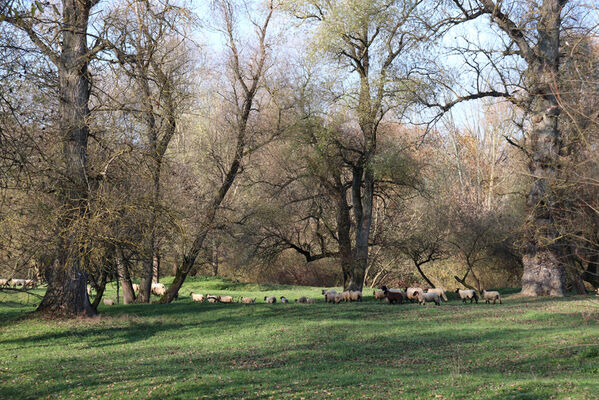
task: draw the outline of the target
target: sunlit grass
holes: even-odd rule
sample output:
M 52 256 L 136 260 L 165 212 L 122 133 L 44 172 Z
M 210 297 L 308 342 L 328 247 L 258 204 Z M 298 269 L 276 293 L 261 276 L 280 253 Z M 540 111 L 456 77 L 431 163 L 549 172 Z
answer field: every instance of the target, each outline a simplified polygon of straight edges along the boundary
M 440 306 L 397 305 L 380 304 L 368 297 L 364 303 L 332 305 L 322 303 L 319 288 L 245 284 L 219 279 L 194 279 L 186 282 L 179 301 L 171 304 L 100 306 L 101 317 L 89 320 L 59 321 L 22 318 L 23 313 L 34 309 L 37 298 L 0 294 L 0 399 L 59 398 L 146 399 L 291 398 L 367 398 L 420 399 L 424 398 L 503 399 L 599 399 L 599 301 L 589 297 L 527 300 L 508 296 L 502 305 L 465 305 L 455 300 Z M 257 297 L 259 304 L 200 304 L 191 302 L 189 291 Z M 265 295 L 287 296 L 292 300 L 302 295 L 319 298 L 319 304 L 263 304 Z M 106 296 L 114 298 L 114 287 L 110 287 Z

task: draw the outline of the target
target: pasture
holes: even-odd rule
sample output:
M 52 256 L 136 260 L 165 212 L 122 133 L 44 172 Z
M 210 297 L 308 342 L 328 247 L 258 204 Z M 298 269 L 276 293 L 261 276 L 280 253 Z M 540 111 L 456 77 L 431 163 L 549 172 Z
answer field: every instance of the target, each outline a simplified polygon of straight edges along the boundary
M 235 283 L 218 279 L 192 279 L 186 282 L 179 300 L 171 304 L 99 306 L 100 318 L 78 320 L 41 320 L 26 315 L 35 308 L 36 300 L 33 296 L 0 294 L 0 399 L 60 398 L 65 399 L 427 399 L 599 399 L 599 301 L 592 297 L 522 299 L 507 291 L 503 305 L 462 304 L 453 293 L 443 306 L 396 305 L 380 304 L 373 300 L 371 291 L 365 291 L 364 303 L 324 304 L 319 288 Z M 257 305 L 191 303 L 189 291 L 257 297 Z M 318 298 L 318 304 L 263 304 L 265 295 L 286 296 L 293 300 L 303 295 Z M 109 287 L 106 297 L 114 297 L 114 287 Z

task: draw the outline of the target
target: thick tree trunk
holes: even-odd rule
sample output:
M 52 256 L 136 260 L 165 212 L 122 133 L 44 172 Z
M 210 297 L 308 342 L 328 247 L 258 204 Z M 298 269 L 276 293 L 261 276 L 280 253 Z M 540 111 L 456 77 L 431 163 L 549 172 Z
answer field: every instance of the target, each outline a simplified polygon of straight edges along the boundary
M 120 281 L 123 291 L 123 304 L 131 304 L 135 302 L 135 294 L 133 288 L 129 270 L 128 266 L 123 257 L 120 249 L 116 249 L 115 254 L 115 261 L 117 268 L 118 278 Z
M 530 209 L 530 238 L 523 256 L 522 294 L 529 296 L 551 295 L 558 296 L 565 296 L 565 274 L 559 244 L 554 242 L 558 235 L 554 224 L 553 212 L 559 208 L 552 187 L 559 172 L 559 159 L 562 143 L 558 123 L 558 117 L 561 110 L 553 89 L 558 85 L 561 14 L 563 0 L 543 0 L 541 15 L 537 29 L 539 38 L 536 48 L 536 58 L 529 63 L 528 77 L 530 81 L 533 100 L 529 138 L 529 171 L 534 180 L 526 202 Z
M 60 223 L 65 234 L 59 245 L 59 265 L 54 264 L 46 273 L 48 288 L 37 312 L 61 315 L 92 315 L 96 313 L 89 302 L 86 290 L 86 274 L 81 267 L 81 246 L 73 229 L 77 220 L 84 217 L 88 195 L 87 190 L 87 145 L 89 129 L 86 122 L 90 112 L 88 105 L 90 93 L 89 75 L 87 70 L 88 64 L 87 32 L 89 13 L 98 0 L 77 1 L 73 0 L 63 0 L 62 11 L 62 50 L 57 64 L 59 77 L 59 128 L 62 136 L 63 146 L 64 174 L 66 178 L 61 191 L 62 201 L 67 214 L 61 219 Z

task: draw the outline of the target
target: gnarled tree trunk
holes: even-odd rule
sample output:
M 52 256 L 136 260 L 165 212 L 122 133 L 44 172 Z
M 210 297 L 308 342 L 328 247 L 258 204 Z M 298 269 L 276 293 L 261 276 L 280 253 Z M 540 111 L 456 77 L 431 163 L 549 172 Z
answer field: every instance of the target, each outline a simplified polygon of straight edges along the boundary
M 37 312 L 64 315 L 93 315 L 97 312 L 92 308 L 86 292 L 87 276 L 81 266 L 81 246 L 73 229 L 77 220 L 84 217 L 88 195 L 86 174 L 87 162 L 87 145 L 89 130 L 86 122 L 90 112 L 88 105 L 90 93 L 89 75 L 87 69 L 90 56 L 87 45 L 87 29 L 90 10 L 98 0 L 63 0 L 62 11 L 62 49 L 59 59 L 54 60 L 58 68 L 59 80 L 59 127 L 63 141 L 64 178 L 61 194 L 66 215 L 59 222 L 63 228 L 64 235 L 59 245 L 58 263 L 46 270 L 46 278 L 48 282 L 48 288 Z

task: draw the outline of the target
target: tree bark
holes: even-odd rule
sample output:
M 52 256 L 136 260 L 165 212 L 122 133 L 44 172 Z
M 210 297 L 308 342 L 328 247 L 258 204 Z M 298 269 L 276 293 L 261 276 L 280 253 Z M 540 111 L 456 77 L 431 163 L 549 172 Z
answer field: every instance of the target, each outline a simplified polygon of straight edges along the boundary
M 336 185 L 335 189 L 337 198 L 337 228 L 339 252 L 341 268 L 343 276 L 343 287 L 347 289 L 351 280 L 353 263 L 353 254 L 351 240 L 351 229 L 350 208 L 347 199 L 347 192 L 341 181 L 341 177 L 336 175 Z
M 131 304 L 135 302 L 135 294 L 133 288 L 129 269 L 127 264 L 125 261 L 121 250 L 117 248 L 115 252 L 115 261 L 117 268 L 118 278 L 121 284 L 123 292 L 123 304 Z
M 555 242 L 558 235 L 554 225 L 553 211 L 558 209 L 556 197 L 553 192 L 552 185 L 559 172 L 559 156 L 561 152 L 561 135 L 558 125 L 558 117 L 560 113 L 560 107 L 554 88 L 558 84 L 561 16 L 563 0 L 544 0 L 541 9 L 541 17 L 538 23 L 538 42 L 535 50 L 536 58 L 529 60 L 528 78 L 531 82 L 531 93 L 533 100 L 529 138 L 529 171 L 534 180 L 528 195 L 527 204 L 530 210 L 530 223 L 531 233 L 523 257 L 522 295 L 537 296 L 544 295 L 565 296 L 565 271 L 561 261 L 562 257 L 559 244 Z
M 107 273 L 106 271 L 102 271 L 100 275 L 100 280 L 95 287 L 96 295 L 92 304 L 91 305 L 93 309 L 97 311 L 97 308 L 103 296 L 105 289 L 107 278 Z M 87 290 L 86 293 L 87 295 Z
M 84 315 L 91 316 L 96 314 L 89 301 L 86 290 L 87 275 L 81 267 L 81 245 L 74 230 L 77 220 L 84 217 L 88 197 L 87 184 L 87 146 L 89 130 L 88 126 L 90 86 L 88 70 L 89 54 L 87 46 L 87 32 L 90 9 L 96 4 L 98 0 L 62 0 L 62 44 L 60 58 L 56 61 L 59 77 L 59 127 L 63 141 L 63 155 L 65 180 L 61 192 L 62 201 L 66 214 L 59 223 L 64 227 L 65 237 L 60 239 L 58 259 L 59 265 L 54 264 L 46 273 L 48 288 L 37 312 L 58 315 Z

